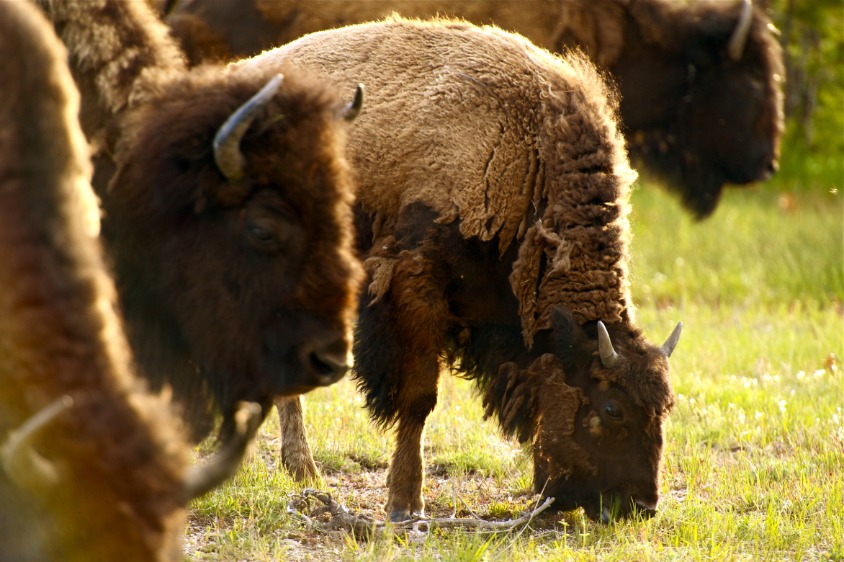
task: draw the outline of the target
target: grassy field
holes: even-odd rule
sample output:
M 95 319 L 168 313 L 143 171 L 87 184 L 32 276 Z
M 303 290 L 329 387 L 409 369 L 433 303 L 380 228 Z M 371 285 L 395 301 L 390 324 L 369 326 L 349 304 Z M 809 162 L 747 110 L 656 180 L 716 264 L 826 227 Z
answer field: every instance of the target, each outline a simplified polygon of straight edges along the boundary
M 686 326 L 671 362 L 678 403 L 668 423 L 660 509 L 654 519 L 601 525 L 588 521 L 578 511 L 540 518 L 524 530 L 501 535 L 456 531 L 414 534 L 364 541 L 336 532 L 313 530 L 287 510 L 292 496 L 302 489 L 278 469 L 278 427 L 274 417 L 262 428 L 255 454 L 230 483 L 193 505 L 186 540 L 189 560 L 737 560 L 844 560 L 844 364 L 844 262 L 844 186 L 832 183 L 794 191 L 786 180 L 777 184 L 729 192 L 713 219 L 694 224 L 662 190 L 641 185 L 634 194 L 632 278 L 637 321 L 651 341 L 662 342 L 678 319 Z M 501 438 L 494 423 L 482 421 L 482 410 L 469 382 L 444 376 L 438 407 L 430 419 L 426 439 L 427 470 L 425 495 L 430 516 L 476 515 L 493 520 L 514 517 L 532 505 L 530 456 L 515 444 Z M 351 381 L 308 394 L 306 415 L 314 451 L 325 477 L 316 484 L 354 511 L 379 517 L 386 497 L 385 472 L 393 438 L 370 425 Z

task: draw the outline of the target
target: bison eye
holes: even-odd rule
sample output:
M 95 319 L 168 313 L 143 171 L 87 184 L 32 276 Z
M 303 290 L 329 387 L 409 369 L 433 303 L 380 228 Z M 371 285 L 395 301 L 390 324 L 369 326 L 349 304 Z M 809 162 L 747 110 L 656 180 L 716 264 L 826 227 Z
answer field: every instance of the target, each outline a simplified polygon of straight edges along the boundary
M 249 231 L 253 238 L 262 243 L 272 241 L 274 237 L 274 234 L 272 230 L 254 224 L 249 227 Z
M 603 404 L 603 409 L 607 416 L 612 420 L 616 421 L 620 421 L 624 418 L 622 407 L 621 409 L 620 405 L 613 401 L 608 401 Z
M 281 242 L 277 232 L 272 228 L 256 223 L 248 224 L 247 231 L 250 239 L 253 246 L 260 251 L 271 253 L 278 251 L 281 247 Z

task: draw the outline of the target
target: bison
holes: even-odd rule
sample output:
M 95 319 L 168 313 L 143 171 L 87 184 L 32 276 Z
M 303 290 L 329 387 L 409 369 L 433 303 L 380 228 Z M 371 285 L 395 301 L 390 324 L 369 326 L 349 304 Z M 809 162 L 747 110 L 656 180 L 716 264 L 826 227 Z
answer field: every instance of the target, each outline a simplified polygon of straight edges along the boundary
M 230 432 L 239 401 L 253 401 L 269 409 L 275 396 L 301 393 L 337 381 L 347 370 L 361 268 L 352 251 L 352 180 L 344 152 L 346 123 L 360 107 L 360 95 L 351 103 L 341 102 L 327 86 L 290 67 L 230 76 L 213 66 L 189 70 L 165 26 L 145 3 L 108 0 L 40 0 L 69 50 L 72 71 L 82 94 L 81 125 L 97 151 L 94 184 L 104 209 L 103 238 L 116 278 L 119 300 L 131 347 L 153 389 L 171 386 L 197 439 L 209 433 L 212 408 L 223 413 L 223 435 Z
M 355 216 L 357 243 L 368 277 L 368 294 L 361 299 L 354 348 L 354 375 L 374 420 L 385 427 L 397 425 L 397 445 L 389 466 L 387 512 L 393 521 L 424 513 L 422 437 L 426 418 L 435 407 L 440 371 L 445 365 L 476 381 L 488 415 L 497 417 L 505 433 L 533 446 L 536 491 L 554 497 L 560 510 L 582 506 L 590 517 L 603 518 L 656 509 L 663 422 L 673 404 L 667 361 L 679 338 L 680 324 L 662 346 L 649 345 L 634 325 L 627 277 L 628 189 L 634 179 L 616 123 L 614 95 L 588 60 L 573 53 L 561 58 L 501 29 L 451 21 L 423 22 L 399 18 L 313 34 L 261 55 L 229 66 L 231 79 L 257 71 L 272 71 L 290 64 L 329 79 L 342 91 L 352 80 L 366 83 L 368 103 L 349 131 L 348 149 L 359 180 Z
M 170 0 L 164 8 L 169 24 L 193 61 L 253 55 L 318 30 L 382 18 L 394 11 L 409 17 L 456 16 L 478 24 L 492 23 L 524 35 L 538 45 L 557 52 L 579 46 L 614 79 L 621 93 L 620 116 L 631 153 L 652 176 L 660 180 L 678 195 L 686 209 L 700 219 L 714 212 L 725 184 L 743 185 L 767 179 L 777 170 L 783 124 L 783 56 L 772 25 L 761 9 L 752 7 L 750 0 L 731 2 L 716 0 L 689 3 L 672 0 L 428 0 L 399 0 L 372 2 L 289 0 Z
M 91 169 L 87 146 L 78 121 L 79 96 L 66 65 L 66 52 L 41 14 L 29 3 L 0 1 L 0 70 L 8 82 L 0 94 L 0 391 L 0 560 L 79 560 L 180 561 L 186 502 L 230 474 L 261 417 L 255 414 L 240 433 L 238 446 L 201 468 L 188 467 L 190 448 L 165 401 L 148 393 L 132 369 L 128 346 L 115 310 L 115 289 L 103 262 L 97 231 L 99 220 L 97 204 L 89 182 Z

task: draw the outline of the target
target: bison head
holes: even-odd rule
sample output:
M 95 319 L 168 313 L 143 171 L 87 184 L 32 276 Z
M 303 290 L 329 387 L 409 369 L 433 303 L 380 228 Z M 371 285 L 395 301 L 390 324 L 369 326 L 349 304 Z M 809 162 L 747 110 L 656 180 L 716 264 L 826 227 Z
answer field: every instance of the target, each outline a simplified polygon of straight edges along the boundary
M 518 368 L 514 362 L 501 365 L 495 386 L 489 388 L 485 399 L 488 415 L 496 410 L 504 431 L 518 434 L 521 441 L 532 441 L 535 473 L 534 484 L 537 492 L 555 499 L 554 508 L 563 510 L 581 507 L 590 518 L 606 520 L 635 513 L 652 514 L 657 507 L 660 463 L 663 441 L 662 423 L 673 405 L 673 395 L 668 378 L 668 357 L 677 343 L 681 325 L 677 327 L 662 347 L 651 346 L 633 329 L 620 325 L 605 326 L 599 322 L 580 327 L 566 309 L 557 308 L 552 315 L 553 330 L 538 334 L 535 358 L 527 368 Z
M 702 219 L 716 209 L 724 184 L 744 185 L 769 178 L 777 169 L 783 125 L 783 85 L 784 71 L 781 48 L 765 15 L 747 0 L 730 6 L 720 2 L 704 2 L 688 7 L 666 3 L 675 13 L 661 21 L 662 31 L 659 39 L 647 37 L 645 32 L 628 42 L 626 50 L 611 68 L 622 89 L 621 111 L 632 153 L 643 162 L 645 168 L 678 192 L 685 207 Z
M 271 75 L 230 76 L 213 69 L 199 69 L 176 79 L 162 79 L 136 102 L 138 106 L 129 119 L 116 157 L 118 168 L 104 201 L 104 230 L 115 264 L 119 291 L 132 345 L 147 376 L 173 386 L 176 397 L 191 408 L 186 414 L 196 422 L 207 419 L 207 393 L 229 420 L 239 400 L 252 400 L 267 408 L 275 396 L 296 394 L 337 381 L 346 372 L 352 325 L 361 270 L 352 253 L 350 173 L 344 157 L 344 117 L 359 106 L 344 109 L 320 84 L 287 72 L 283 81 Z

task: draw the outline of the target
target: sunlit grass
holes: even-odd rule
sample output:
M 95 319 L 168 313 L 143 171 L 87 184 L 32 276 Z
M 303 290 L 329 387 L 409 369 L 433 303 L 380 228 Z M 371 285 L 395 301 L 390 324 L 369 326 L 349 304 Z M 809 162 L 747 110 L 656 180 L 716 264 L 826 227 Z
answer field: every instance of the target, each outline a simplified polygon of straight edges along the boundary
M 287 511 L 289 495 L 302 489 L 278 468 L 278 423 L 272 416 L 261 430 L 255 455 L 231 482 L 194 504 L 188 538 L 191 560 L 504 560 L 517 562 L 539 560 L 844 560 L 844 367 L 839 363 L 844 353 L 844 198 L 822 190 L 782 193 L 766 189 L 729 191 L 714 217 L 699 224 L 691 221 L 665 192 L 645 185 L 634 194 L 632 284 L 637 321 L 650 341 L 660 343 L 679 319 L 684 322 L 683 338 L 671 359 L 673 384 L 679 400 L 668 422 L 660 510 L 653 519 L 603 525 L 589 522 L 578 511 L 559 515 L 555 528 L 539 526 L 502 536 L 455 532 L 369 541 L 310 530 Z M 429 420 L 426 436 L 427 479 L 426 502 L 438 514 L 477 512 L 484 517 L 509 518 L 530 505 L 532 470 L 529 455 L 515 443 L 502 439 L 494 422 L 482 420 L 483 410 L 470 382 L 444 375 L 437 408 Z M 392 435 L 371 424 L 351 380 L 306 395 L 306 416 L 315 457 L 326 476 L 319 484 L 327 490 L 344 481 L 346 487 L 332 491 L 353 510 L 367 509 L 379 516 L 385 497 L 384 471 L 392 450 Z

